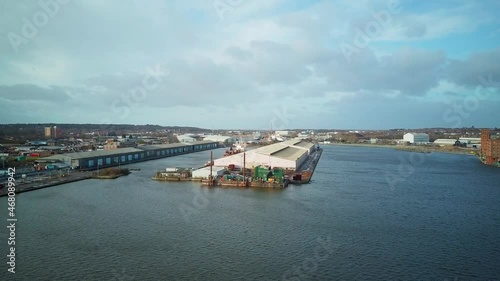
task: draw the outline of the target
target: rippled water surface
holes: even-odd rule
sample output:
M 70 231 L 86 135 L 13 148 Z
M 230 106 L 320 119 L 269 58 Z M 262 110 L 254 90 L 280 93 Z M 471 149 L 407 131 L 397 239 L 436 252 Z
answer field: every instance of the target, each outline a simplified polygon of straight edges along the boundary
M 142 170 L 115 180 L 88 180 L 17 195 L 17 274 L 7 274 L 6 249 L 2 246 L 3 266 L 0 280 L 444 280 L 500 280 L 500 169 L 483 166 L 475 157 L 446 154 L 414 154 L 382 148 L 345 147 L 327 146 L 314 175 L 314 181 L 309 185 L 292 186 L 285 190 L 235 189 L 207 189 L 191 183 L 171 183 L 157 182 L 150 179 L 157 169 L 178 166 L 199 166 L 208 161 L 209 151 L 131 165 Z M 0 199 L 1 215 L 5 225 L 7 202 L 5 197 Z M 6 246 L 7 230 L 4 226 L 0 230 L 2 245 Z

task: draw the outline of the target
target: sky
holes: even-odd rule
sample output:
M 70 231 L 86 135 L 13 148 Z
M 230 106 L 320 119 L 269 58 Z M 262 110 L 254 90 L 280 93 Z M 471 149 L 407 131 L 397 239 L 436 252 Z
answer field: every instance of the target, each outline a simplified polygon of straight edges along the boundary
M 154 124 L 168 126 L 191 126 L 212 129 L 275 129 L 300 128 L 375 129 L 443 127 L 500 127 L 500 0 L 473 1 L 359 0 L 328 1 L 296 0 L 195 0 L 191 1 L 141 0 L 40 0 L 0 1 L 0 123 L 85 123 L 108 124 Z

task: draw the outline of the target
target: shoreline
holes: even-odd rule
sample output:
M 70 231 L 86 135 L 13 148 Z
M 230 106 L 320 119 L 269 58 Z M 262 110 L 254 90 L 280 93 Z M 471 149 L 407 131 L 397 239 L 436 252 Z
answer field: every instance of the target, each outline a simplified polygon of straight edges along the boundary
M 85 175 L 76 178 L 70 179 L 66 179 L 62 178 L 52 179 L 52 181 L 48 182 L 40 182 L 37 186 L 36 184 L 34 185 L 30 183 L 17 186 L 16 187 L 15 195 L 22 193 L 37 190 L 55 186 L 62 185 L 67 183 L 71 183 L 80 181 L 85 180 L 92 179 L 92 175 Z M 4 188 L 0 190 L 0 197 L 8 196 L 7 195 L 8 193 L 7 188 Z
M 456 150 L 451 147 L 444 147 L 422 146 L 402 146 L 382 144 L 378 145 L 379 144 L 356 144 L 334 143 L 329 144 L 323 144 L 321 145 L 336 146 L 344 146 L 361 147 L 384 148 L 391 148 L 395 150 L 412 152 L 425 153 L 438 152 L 442 153 L 455 154 L 461 155 L 476 156 L 476 150 Z M 452 150 L 446 149 L 447 148 L 452 148 Z
M 92 172 L 75 172 L 75 174 L 64 177 L 57 177 L 39 181 L 37 182 L 24 183 L 16 186 L 15 195 L 22 193 L 37 190 L 60 185 L 91 179 L 106 180 L 115 179 L 124 176 L 129 175 L 125 173 L 113 175 L 96 175 Z M 6 187 L 1 189 L 0 190 L 0 197 L 8 196 L 8 191 Z
M 115 179 L 129 174 L 123 174 L 104 176 L 105 175 L 97 176 L 91 172 L 87 171 L 88 172 L 83 172 L 68 177 L 56 178 L 36 183 L 29 183 L 20 185 L 16 187 L 16 194 L 27 192 L 50 187 L 90 179 Z M 362 144 L 340 143 L 331 143 L 329 144 L 320 144 L 323 146 L 344 146 L 359 147 L 382 148 L 387 148 L 402 151 L 421 153 L 427 153 L 436 152 L 469 156 L 477 156 L 474 150 L 446 150 L 441 147 L 419 146 L 402 146 L 382 144 Z M 7 196 L 7 188 L 0 189 L 0 197 Z M 159 181 L 170 181 L 168 180 L 163 180 L 155 179 Z M 82 175 L 81 173 L 86 173 Z

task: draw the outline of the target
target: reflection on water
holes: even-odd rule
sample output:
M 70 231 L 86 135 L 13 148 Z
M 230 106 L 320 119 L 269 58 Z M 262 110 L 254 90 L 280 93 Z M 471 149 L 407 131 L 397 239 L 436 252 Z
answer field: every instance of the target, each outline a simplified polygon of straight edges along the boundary
M 407 157 L 408 152 L 380 148 L 340 147 L 326 147 L 311 184 L 290 187 L 285 190 L 271 190 L 228 188 L 202 188 L 196 183 L 157 182 L 150 179 L 155 172 L 166 167 L 196 167 L 208 162 L 210 151 L 130 165 L 142 170 L 114 180 L 89 180 L 18 195 L 18 272 L 13 280 L 282 280 L 400 280 L 499 280 L 500 242 L 498 238 L 500 219 L 500 170 L 480 165 L 474 157 L 434 153 L 426 155 L 425 162 L 391 188 L 384 175 L 398 172 L 399 156 Z M 1 240 L 6 241 L 8 232 L 1 228 Z M 6 198 L 0 198 L 1 205 L 6 207 Z

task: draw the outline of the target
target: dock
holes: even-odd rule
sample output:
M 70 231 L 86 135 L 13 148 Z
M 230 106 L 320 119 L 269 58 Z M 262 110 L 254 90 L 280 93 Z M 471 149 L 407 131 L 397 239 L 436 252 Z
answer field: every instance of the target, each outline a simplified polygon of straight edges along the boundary
M 310 182 L 323 151 L 317 144 L 309 143 L 299 139 L 289 141 L 273 144 L 253 150 L 229 155 L 214 160 L 211 152 L 210 160 L 206 166 L 198 169 L 184 168 L 168 168 L 164 171 L 155 173 L 157 174 L 151 179 L 162 181 L 201 181 L 201 186 L 218 187 L 271 188 L 276 188 L 281 189 L 285 188 L 290 184 L 305 184 Z
M 291 184 L 304 184 L 309 183 L 312 178 L 313 175 L 317 165 L 321 157 L 323 150 L 323 149 L 318 147 L 300 167 L 298 171 L 290 175 L 289 180 Z
M 15 193 L 17 194 L 60 185 L 90 179 L 115 179 L 119 177 L 128 175 L 130 173 L 129 169 L 120 169 L 119 171 L 115 171 L 119 169 L 113 168 L 109 168 L 110 173 L 106 173 L 106 169 L 99 172 L 81 171 L 74 171 L 67 174 L 63 174 L 62 176 L 54 176 L 34 178 L 22 179 L 16 179 L 16 189 Z M 0 197 L 7 196 L 8 192 L 7 186 L 0 189 Z
M 202 181 L 202 185 L 207 186 L 218 186 L 223 187 L 227 186 L 242 187 L 271 188 L 285 188 L 290 184 L 305 184 L 310 182 L 313 176 L 316 167 L 322 155 L 323 149 L 316 145 L 299 140 L 292 140 L 288 142 L 270 145 L 254 151 L 244 152 L 240 155 L 227 156 L 221 159 L 213 161 L 214 164 L 221 163 L 228 164 L 226 173 L 222 176 L 216 176 L 212 175 L 206 180 Z M 245 160 L 249 158 L 249 163 Z M 250 154 L 248 158 L 246 154 Z M 251 169 L 247 169 L 250 165 Z
M 27 183 L 21 183 L 20 181 L 16 181 L 16 194 L 45 188 L 74 182 L 85 180 L 93 178 L 93 174 L 89 172 L 76 173 L 76 172 L 72 174 L 64 177 L 48 178 L 44 180 L 36 181 L 31 181 Z M 6 186 L 0 190 L 0 197 L 7 196 L 8 191 Z

